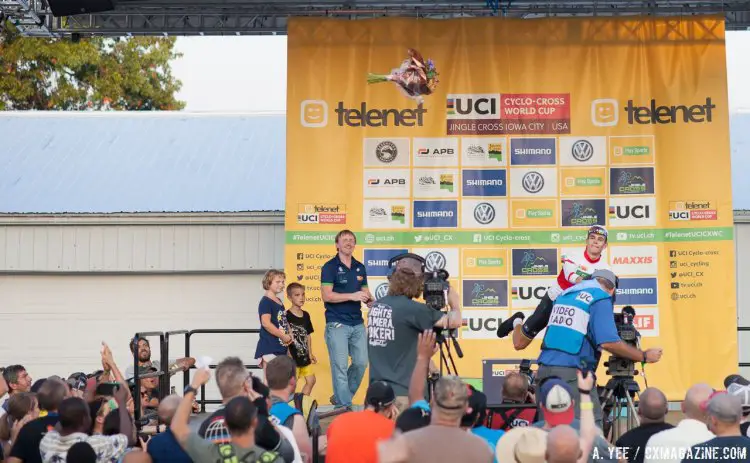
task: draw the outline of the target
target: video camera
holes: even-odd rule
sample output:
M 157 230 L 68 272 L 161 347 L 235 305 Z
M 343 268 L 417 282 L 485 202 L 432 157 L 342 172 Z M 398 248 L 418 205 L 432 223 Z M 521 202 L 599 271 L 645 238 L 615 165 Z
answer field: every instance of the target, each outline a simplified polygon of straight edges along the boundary
M 449 290 L 449 272 L 444 269 L 427 269 L 426 259 L 420 255 L 409 253 L 405 253 L 393 257 L 389 261 L 389 267 L 392 271 L 396 271 L 394 265 L 405 259 L 411 259 L 404 266 L 416 271 L 415 266 L 418 266 L 420 271 L 424 277 L 423 296 L 426 305 L 433 309 L 441 311 L 447 306 L 445 292 Z
M 631 306 L 625 306 L 620 313 L 614 313 L 614 320 L 618 334 L 622 341 L 636 348 L 639 348 L 639 342 L 640 334 L 634 325 L 635 309 Z M 636 374 L 634 361 L 616 356 L 612 355 L 604 365 L 607 367 L 606 374 L 614 377 L 619 376 L 631 377 Z

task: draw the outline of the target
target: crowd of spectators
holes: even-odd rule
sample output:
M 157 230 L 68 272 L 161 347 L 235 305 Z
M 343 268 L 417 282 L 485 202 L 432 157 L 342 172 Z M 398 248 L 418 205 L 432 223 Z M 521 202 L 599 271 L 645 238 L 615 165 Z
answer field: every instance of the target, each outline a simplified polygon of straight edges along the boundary
M 690 387 L 682 403 L 683 419 L 675 426 L 667 423 L 668 403 L 664 393 L 653 387 L 641 392 L 637 409 L 640 425 L 619 437 L 612 446 L 595 423 L 591 395 L 596 393 L 593 375 L 578 374 L 579 404 L 568 382 L 555 378 L 546 379 L 531 395 L 527 377 L 509 373 L 503 386 L 504 404 L 535 401 L 539 409 L 525 408 L 522 413 L 490 411 L 485 394 L 455 376 L 444 376 L 429 384 L 425 380 L 436 348 L 434 332 L 429 331 L 419 336 L 417 360 L 409 387 L 408 407 L 401 412 L 392 386 L 379 380 L 369 384 L 363 406 L 336 415 L 321 436 L 316 430 L 317 424 L 290 400 L 299 389 L 296 363 L 290 356 L 278 356 L 267 362 L 264 379 L 250 373 L 238 357 L 223 358 L 212 375 L 208 369 L 196 369 L 190 385 L 179 395 L 157 396 L 159 379 L 194 366 L 194 359 L 176 359 L 161 376 L 161 366 L 150 360 L 148 341 L 134 340 L 133 349 L 139 349 L 139 364 L 126 371 L 147 374 L 156 368 L 155 376 L 142 379 L 139 387 L 123 376 L 108 346 L 103 345 L 101 353 L 102 370 L 90 374 L 74 373 L 69 378 L 53 377 L 35 380 L 21 364 L 3 368 L 0 395 L 5 397 L 0 408 L 0 462 L 14 463 L 89 462 L 283 462 L 308 463 L 315 459 L 332 463 L 351 462 L 561 462 L 621 461 L 632 462 L 747 461 L 749 448 L 750 384 L 741 381 L 720 392 L 705 383 Z M 215 381 L 222 396 L 223 406 L 208 416 L 196 416 L 195 393 L 209 381 Z M 134 420 L 134 400 L 139 400 L 147 420 Z

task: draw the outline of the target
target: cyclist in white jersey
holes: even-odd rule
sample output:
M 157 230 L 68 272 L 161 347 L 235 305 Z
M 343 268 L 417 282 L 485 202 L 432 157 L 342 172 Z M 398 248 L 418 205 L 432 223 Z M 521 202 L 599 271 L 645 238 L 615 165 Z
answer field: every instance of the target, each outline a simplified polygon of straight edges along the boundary
M 513 329 L 513 343 L 516 350 L 525 349 L 539 332 L 547 326 L 553 305 L 553 301 L 565 290 L 584 280 L 588 279 L 595 270 L 604 269 L 612 270 L 602 255 L 607 246 L 607 240 L 608 232 L 604 226 L 594 225 L 588 231 L 585 249 L 561 256 L 562 268 L 554 285 L 550 286 L 532 315 L 526 321 L 523 313 L 518 312 L 505 322 L 503 327 L 498 330 L 498 337 L 503 337 L 509 334 L 502 331 Z

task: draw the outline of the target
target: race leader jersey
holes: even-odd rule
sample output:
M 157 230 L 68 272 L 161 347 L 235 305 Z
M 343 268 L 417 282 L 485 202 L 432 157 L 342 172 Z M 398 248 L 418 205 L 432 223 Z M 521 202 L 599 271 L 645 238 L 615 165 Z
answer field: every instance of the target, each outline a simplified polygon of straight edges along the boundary
M 547 291 L 549 298 L 553 301 L 565 290 L 575 285 L 577 278 L 581 277 L 585 279 L 591 275 L 596 270 L 603 269 L 607 269 L 611 270 L 610 266 L 602 256 L 595 260 L 591 259 L 584 248 L 566 253 L 561 256 L 561 260 L 562 268 L 557 278 L 556 284 L 549 287 Z

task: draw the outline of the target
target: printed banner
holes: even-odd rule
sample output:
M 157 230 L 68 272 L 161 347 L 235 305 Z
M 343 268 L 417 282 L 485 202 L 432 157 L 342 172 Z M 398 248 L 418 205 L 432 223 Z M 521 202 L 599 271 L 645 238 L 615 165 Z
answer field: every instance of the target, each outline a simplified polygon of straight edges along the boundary
M 354 230 L 358 239 L 355 257 L 366 265 L 370 289 L 378 298 L 387 293 L 387 260 L 405 250 L 425 256 L 430 266 L 449 270 L 451 285 L 460 292 L 464 323 L 458 334 L 465 357 L 455 359 L 461 376 L 481 380 L 483 359 L 537 359 L 541 336 L 524 352 L 515 351 L 510 340 L 496 338 L 497 325 L 519 310 L 529 315 L 561 269 L 561 254 L 583 248 L 587 228 L 597 223 L 609 227 L 609 244 L 604 256 L 621 279 L 616 310 L 632 304 L 644 347 L 664 347 L 663 361 L 646 367 L 649 385 L 661 387 L 671 400 L 681 400 L 687 387 L 701 380 L 720 388 L 723 377 L 738 370 L 734 257 L 724 29 L 721 17 L 633 18 L 508 20 L 492 19 L 421 20 L 400 18 L 361 21 L 291 18 L 289 25 L 287 137 L 286 279 L 307 285 L 307 306 L 315 327 L 314 352 L 317 356 L 315 398 L 325 405 L 332 393 L 328 354 L 324 340 L 325 322 L 319 283 L 321 265 L 335 254 L 334 235 L 343 228 Z M 598 372 L 600 385 L 608 380 L 603 364 Z M 361 403 L 367 382 L 366 377 L 356 399 Z

